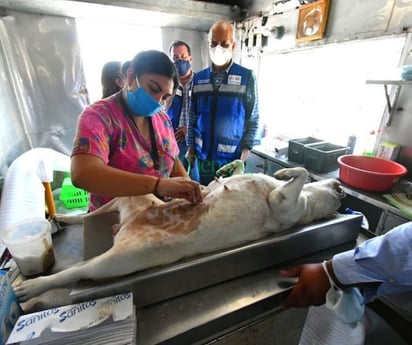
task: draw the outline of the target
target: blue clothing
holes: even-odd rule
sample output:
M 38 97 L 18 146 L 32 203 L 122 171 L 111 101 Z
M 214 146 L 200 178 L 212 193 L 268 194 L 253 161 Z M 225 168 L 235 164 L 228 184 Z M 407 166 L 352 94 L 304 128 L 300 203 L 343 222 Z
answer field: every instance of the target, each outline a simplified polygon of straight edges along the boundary
M 174 131 L 181 127 L 188 127 L 189 117 L 189 112 L 191 99 L 192 87 L 194 74 L 192 71 L 191 77 L 185 85 L 180 84 L 177 89 L 175 94 L 173 98 L 171 106 L 167 109 L 167 113 L 173 125 Z M 182 141 L 178 141 L 179 151 L 179 158 L 183 164 L 186 170 L 188 169 L 188 162 L 185 157 L 188 148 L 187 139 Z
M 258 100 L 255 76 L 252 71 L 232 62 L 225 72 L 214 73 L 211 66 L 197 73 L 194 79 L 188 131 L 188 143 L 189 151 L 196 153 L 199 160 L 199 167 L 202 184 L 208 184 L 213 178 L 217 170 L 223 165 L 240 158 L 243 149 L 249 150 L 259 142 L 257 137 L 259 122 Z
M 179 85 L 173 98 L 172 103 L 167 112 L 172 122 L 173 126 L 175 130 L 183 126 L 187 127 L 189 120 L 189 113 L 191 96 L 193 80 L 194 73 L 192 73 L 191 77 L 185 85 Z
M 172 123 L 174 130 L 175 130 L 179 127 L 179 123 L 180 113 L 182 108 L 183 102 L 183 98 L 182 89 L 178 88 L 173 98 L 171 106 L 167 109 L 167 113 Z
M 348 251 L 335 255 L 332 260 L 333 269 L 337 278 L 342 284 L 347 285 L 362 283 L 377 283 L 361 285 L 366 303 L 376 297 L 401 292 L 412 291 L 412 221 L 396 227 L 385 234 L 366 241 L 353 250 Z
M 193 180 L 199 182 L 200 182 L 199 170 L 198 165 L 197 159 L 196 158 L 192 165 L 190 165 L 188 161 L 185 156 L 185 155 L 187 151 L 187 147 L 186 142 L 178 142 L 179 152 L 179 158 L 183 164 L 184 167 L 188 173 L 189 177 Z
M 228 162 L 240 158 L 242 149 L 251 149 L 257 142 L 256 138 L 258 130 L 259 118 L 255 78 L 252 71 L 232 62 L 228 69 L 225 78 L 217 88 L 214 87 L 214 80 L 212 71 L 210 67 L 196 73 L 193 84 L 192 103 L 189 121 L 188 145 L 198 156 L 202 160 L 212 160 L 222 162 Z

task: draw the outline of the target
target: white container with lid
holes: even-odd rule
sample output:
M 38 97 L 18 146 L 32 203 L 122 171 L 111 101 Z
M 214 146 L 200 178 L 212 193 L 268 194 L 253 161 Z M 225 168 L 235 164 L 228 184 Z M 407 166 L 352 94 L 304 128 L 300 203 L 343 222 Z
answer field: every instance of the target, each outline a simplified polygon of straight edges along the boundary
M 32 276 L 37 275 L 46 271 L 55 263 L 55 259 L 51 234 L 51 225 L 46 219 L 40 218 L 33 218 L 17 224 L 6 230 L 3 240 L 3 242 L 8 249 L 20 270 L 24 276 Z

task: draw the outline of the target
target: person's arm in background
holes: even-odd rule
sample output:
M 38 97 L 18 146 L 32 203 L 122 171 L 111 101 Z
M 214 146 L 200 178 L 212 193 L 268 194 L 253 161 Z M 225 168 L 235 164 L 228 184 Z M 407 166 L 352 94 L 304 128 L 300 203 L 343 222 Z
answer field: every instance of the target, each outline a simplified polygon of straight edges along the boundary
M 245 161 L 250 151 L 255 145 L 259 144 L 259 140 L 257 140 L 257 134 L 259 126 L 259 116 L 260 118 L 256 78 L 252 71 L 247 85 L 245 105 L 246 114 L 245 125 L 245 130 L 241 145 L 242 149 L 242 154 L 240 158 L 241 160 Z
M 327 269 L 332 278 L 339 287 L 343 288 L 351 286 L 361 287 L 366 302 L 370 301 L 372 298 L 399 292 L 412 291 L 412 222 L 408 222 L 397 227 L 385 234 L 366 241 L 354 249 L 336 255 L 327 262 Z M 319 305 L 325 303 L 325 295 L 331 286 L 321 264 L 307 264 L 280 271 L 282 275 L 290 277 L 299 277 L 297 284 L 283 303 L 283 308 L 294 307 L 304 307 L 312 305 Z

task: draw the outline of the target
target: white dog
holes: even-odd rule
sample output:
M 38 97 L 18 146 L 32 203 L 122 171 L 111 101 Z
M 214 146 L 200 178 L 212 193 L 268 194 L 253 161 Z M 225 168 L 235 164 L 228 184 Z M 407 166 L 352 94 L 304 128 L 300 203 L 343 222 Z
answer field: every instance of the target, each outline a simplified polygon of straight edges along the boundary
M 279 170 L 274 178 L 263 174 L 251 174 L 237 175 L 213 181 L 203 189 L 203 203 L 194 206 L 184 199 L 177 199 L 166 203 L 151 195 L 118 198 L 92 213 L 94 214 L 119 210 L 120 231 L 116 234 L 112 248 L 100 255 L 52 275 L 39 277 L 25 281 L 15 288 L 15 292 L 22 302 L 53 288 L 64 287 L 83 279 L 98 280 L 123 276 L 144 269 L 171 263 L 183 258 L 237 246 L 289 228 L 295 225 L 307 224 L 315 220 L 332 216 L 340 206 L 340 199 L 345 195 L 337 180 L 331 179 L 305 184 L 309 174 L 303 167 Z

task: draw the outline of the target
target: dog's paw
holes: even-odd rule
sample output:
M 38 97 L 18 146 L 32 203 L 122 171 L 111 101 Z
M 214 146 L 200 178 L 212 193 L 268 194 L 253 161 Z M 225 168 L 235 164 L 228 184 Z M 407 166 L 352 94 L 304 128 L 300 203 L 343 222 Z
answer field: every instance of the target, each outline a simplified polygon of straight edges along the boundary
M 15 293 L 17 297 L 20 302 L 24 302 L 36 296 L 37 296 L 46 291 L 45 277 L 37 277 L 39 278 L 30 279 L 23 281 L 15 286 L 13 288 Z
M 274 176 L 276 179 L 285 181 L 298 177 L 302 177 L 306 179 L 308 177 L 308 173 L 307 170 L 301 167 L 298 167 L 294 168 L 287 168 L 279 170 L 275 172 Z
M 84 214 L 75 215 L 57 214 L 56 214 L 54 218 L 55 221 L 63 225 L 68 225 L 83 224 L 83 222 Z

